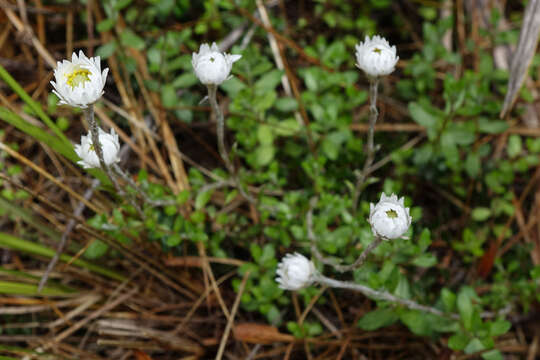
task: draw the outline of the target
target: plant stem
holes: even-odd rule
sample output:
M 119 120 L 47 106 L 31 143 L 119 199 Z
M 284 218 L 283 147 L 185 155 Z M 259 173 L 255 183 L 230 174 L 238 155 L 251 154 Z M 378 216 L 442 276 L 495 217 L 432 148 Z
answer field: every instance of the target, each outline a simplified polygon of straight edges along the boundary
M 448 317 L 457 320 L 460 318 L 458 314 L 452 313 L 447 313 L 432 307 L 419 304 L 414 301 L 397 297 L 385 291 L 378 291 L 364 285 L 332 279 L 320 274 L 315 274 L 315 281 L 316 281 L 323 285 L 334 288 L 340 288 L 347 289 L 359 292 L 372 299 L 388 301 L 402 305 L 410 309 L 417 310 L 443 317 Z
M 354 263 L 347 265 L 338 264 L 330 259 L 324 257 L 317 247 L 317 240 L 313 230 L 313 208 L 316 206 L 317 198 L 313 198 L 310 202 L 310 207 L 306 216 L 306 223 L 308 239 L 310 240 L 312 254 L 322 263 L 333 267 L 337 271 L 342 273 L 347 271 L 351 271 L 363 265 L 369 254 L 384 240 L 380 237 L 376 237 L 374 241 L 369 244 L 359 256 Z
M 356 212 L 358 204 L 359 197 L 368 175 L 371 166 L 374 160 L 375 149 L 374 142 L 374 134 L 375 126 L 378 116 L 378 112 L 376 104 L 377 102 L 378 86 L 379 78 L 370 78 L 369 94 L 370 102 L 370 106 L 369 127 L 367 137 L 367 144 L 366 148 L 367 156 L 362 171 L 358 176 L 353 195 L 353 212 Z
M 100 166 L 114 185 L 117 190 L 123 195 L 123 191 L 120 189 L 116 179 L 110 169 L 105 162 L 103 154 L 103 150 L 99 138 L 99 128 L 95 119 L 94 114 L 94 108 L 92 103 L 84 110 L 84 114 L 90 130 L 93 148 L 96 153 L 99 160 Z
M 349 265 L 334 265 L 334 268 L 338 271 L 342 273 L 347 271 L 351 271 L 357 268 L 362 266 L 366 260 L 368 256 L 374 249 L 380 245 L 383 240 L 382 238 L 377 236 L 364 250 L 356 260 L 355 262 Z
M 125 193 L 119 185 L 115 175 L 107 165 L 104 160 L 103 151 L 99 138 L 99 128 L 95 119 L 94 114 L 94 108 L 92 103 L 84 110 L 84 114 L 89 126 L 92 140 L 92 144 L 96 153 L 98 157 L 101 169 L 104 171 L 114 186 L 119 195 L 123 196 L 127 195 Z M 128 196 L 129 201 L 138 213 L 141 218 L 145 217 L 143 212 L 139 205 L 135 201 L 131 196 Z
M 216 117 L 217 125 L 218 150 L 220 155 L 224 162 L 229 173 L 233 179 L 240 194 L 250 203 L 255 204 L 256 200 L 244 190 L 237 175 L 227 152 L 225 142 L 225 119 L 217 101 L 217 85 L 207 85 L 208 91 L 208 97 L 213 111 Z

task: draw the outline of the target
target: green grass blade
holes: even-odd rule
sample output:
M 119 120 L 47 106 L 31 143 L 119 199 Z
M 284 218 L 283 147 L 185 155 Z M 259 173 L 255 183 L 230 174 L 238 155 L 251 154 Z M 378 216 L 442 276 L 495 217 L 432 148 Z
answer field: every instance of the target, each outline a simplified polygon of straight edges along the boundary
M 39 244 L 27 240 L 21 239 L 5 233 L 0 233 L 0 247 L 2 247 L 17 251 L 20 251 L 24 253 L 51 258 L 54 256 L 55 252 L 54 250 Z M 70 264 L 86 269 L 90 271 L 110 278 L 116 280 L 123 281 L 127 278 L 113 271 L 91 263 L 81 259 L 76 259 Z M 62 254 L 59 259 L 64 262 L 69 262 L 73 260 L 73 257 L 66 254 Z
M 32 124 L 5 108 L 0 107 L 0 119 L 14 126 L 23 132 L 36 139 L 46 144 L 56 151 L 72 161 L 77 161 L 78 158 L 71 143 L 66 143 L 62 141 L 57 137 Z
M 35 229 L 44 235 L 57 242 L 59 242 L 61 238 L 61 234 L 52 229 L 44 223 L 34 217 L 30 211 L 19 206 L 15 203 L 11 202 L 0 196 L 0 206 L 1 214 L 4 214 L 13 220 L 21 220 Z
M 5 275 L 8 279 L 13 278 L 19 280 L 23 283 L 34 284 L 34 285 L 38 284 L 41 279 L 40 277 L 20 271 L 15 270 L 7 269 L 0 267 L 0 275 Z M 73 288 L 68 286 L 49 279 L 47 283 L 49 288 L 64 291 L 70 293 L 76 292 L 77 290 Z
M 20 356 L 17 358 L 13 358 L 8 356 L 4 356 L 0 355 L 0 360 L 19 360 L 25 355 L 32 355 L 30 359 L 41 359 L 46 360 L 55 359 L 59 360 L 61 359 L 65 359 L 65 357 L 57 355 L 47 354 L 49 353 L 38 353 L 32 350 L 27 349 L 14 346 L 4 345 L 0 345 L 0 352 L 10 354 L 15 354 Z
M 15 127 L 21 131 L 41 142 L 42 142 L 57 152 L 61 154 L 73 162 L 77 162 L 79 159 L 74 150 L 73 145 L 69 142 L 66 144 L 53 135 L 34 125 L 28 122 L 16 114 L 3 107 L 0 107 L 0 119 Z M 104 185 L 112 185 L 110 181 L 102 171 L 97 169 L 86 169 L 93 176 L 99 179 Z
M 68 290 L 55 287 L 47 286 L 44 287 L 41 292 L 38 292 L 38 284 L 30 284 L 17 282 L 7 281 L 0 281 L 0 294 L 8 295 L 31 296 L 69 296 L 77 294 L 77 290 L 69 291 Z
M 25 102 L 52 131 L 66 144 L 70 144 L 70 142 L 64 134 L 42 109 L 40 104 L 33 100 L 11 75 L 0 64 L 0 77 L 7 85 L 11 87 L 14 92 Z

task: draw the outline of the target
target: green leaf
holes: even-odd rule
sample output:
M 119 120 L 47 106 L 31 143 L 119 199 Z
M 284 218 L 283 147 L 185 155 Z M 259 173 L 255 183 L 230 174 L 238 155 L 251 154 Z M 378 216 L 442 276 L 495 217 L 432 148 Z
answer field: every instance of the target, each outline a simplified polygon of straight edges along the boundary
M 457 307 L 465 327 L 468 330 L 470 330 L 472 326 L 472 322 L 474 310 L 472 302 L 468 292 L 464 291 L 460 291 L 457 298 Z
M 425 251 L 429 246 L 431 243 L 431 234 L 429 229 L 427 228 L 425 228 L 420 235 L 418 243 L 421 252 Z
M 507 130 L 509 126 L 507 122 L 502 120 L 493 120 L 485 118 L 480 118 L 478 121 L 478 130 L 481 132 L 491 134 L 497 134 L 502 133 Z
M 489 332 L 491 336 L 499 336 L 504 334 L 510 330 L 511 326 L 512 326 L 510 322 L 505 320 L 498 320 L 489 324 Z
M 408 299 L 411 297 L 410 290 L 409 282 L 405 276 L 401 275 L 399 278 L 399 282 L 394 291 L 394 294 L 399 297 L 404 299 Z
M 357 325 L 363 330 L 370 331 L 378 329 L 382 327 L 388 326 L 394 323 L 400 318 L 393 308 L 384 308 L 375 310 L 366 314 L 358 321 Z
M 208 191 L 199 192 L 196 197 L 195 202 L 195 209 L 198 210 L 202 209 L 208 202 L 212 196 L 213 190 L 206 190 Z
M 257 137 L 261 145 L 270 145 L 272 144 L 274 139 L 273 132 L 271 127 L 263 124 L 258 127 L 257 132 Z
M 275 104 L 276 109 L 282 112 L 291 112 L 297 110 L 298 106 L 298 103 L 295 98 L 289 97 L 282 97 L 277 100 Z
M 96 259 L 102 256 L 106 253 L 109 248 L 109 246 L 105 243 L 97 239 L 94 239 L 87 248 L 84 253 L 84 257 L 88 259 Z
M 277 124 L 274 126 L 273 131 L 274 131 L 276 135 L 283 136 L 290 136 L 294 135 L 300 131 L 301 127 L 301 126 L 297 120 L 293 118 L 289 118 L 281 121 Z
M 479 222 L 487 220 L 491 215 L 491 211 L 489 208 L 483 207 L 477 207 L 472 210 L 471 215 L 472 219 Z
M 198 80 L 194 73 L 188 72 L 183 74 L 178 77 L 172 82 L 172 86 L 176 89 L 177 88 L 187 88 L 198 83 Z
M 454 310 L 456 303 L 456 295 L 450 290 L 444 287 L 441 291 L 441 299 L 444 305 L 446 311 L 451 312 Z
M 477 338 L 473 338 L 467 345 L 464 350 L 465 353 L 467 354 L 471 354 L 476 353 L 485 349 L 486 348 L 484 344 Z
M 102 21 L 97 24 L 96 28 L 98 32 L 103 32 L 111 30 L 114 26 L 116 22 L 116 20 L 112 18 L 108 18 Z
M 261 112 L 261 113 L 271 108 L 277 98 L 277 95 L 275 91 L 271 90 L 271 91 L 266 92 L 263 94 L 255 97 L 253 101 L 253 106 L 257 112 Z
M 338 156 L 343 143 L 348 139 L 350 134 L 346 131 L 334 131 L 325 137 L 322 143 L 322 149 L 326 156 L 332 160 L 336 160 Z
M 106 59 L 111 56 L 116 52 L 117 47 L 117 43 L 113 40 L 100 46 L 96 51 L 96 56 L 100 56 L 102 59 Z
M 433 266 L 437 263 L 437 258 L 432 254 L 423 254 L 413 259 L 412 263 L 417 266 L 427 268 Z
M 411 116 L 416 123 L 429 129 L 434 127 L 437 123 L 438 119 L 433 115 L 425 110 L 422 106 L 415 102 L 411 102 L 408 107 L 410 112 Z
M 255 91 L 257 95 L 263 94 L 275 89 L 277 85 L 281 82 L 281 79 L 283 74 L 282 70 L 275 69 L 263 75 L 260 79 L 255 82 Z
M 476 178 L 478 175 L 480 171 L 481 167 L 481 163 L 480 158 L 478 154 L 474 152 L 470 152 L 467 156 L 465 163 L 465 169 L 468 174 L 471 178 Z
M 123 45 L 129 47 L 133 48 L 140 51 L 145 49 L 145 41 L 131 30 L 128 28 L 124 29 L 120 34 L 120 40 Z
M 166 241 L 168 246 L 171 247 L 173 247 L 179 245 L 182 239 L 180 234 L 173 234 L 169 236 L 168 236 Z
M 275 152 L 275 149 L 273 145 L 260 145 L 256 150 L 255 154 L 256 162 L 258 166 L 263 166 L 267 165 L 273 160 Z
M 129 5 L 133 0 L 118 0 L 112 3 L 115 5 L 113 5 L 114 9 L 118 11 L 123 9 Z
M 469 337 L 466 334 L 462 333 L 457 333 L 449 338 L 448 343 L 448 347 L 453 350 L 458 350 L 456 351 L 462 350 L 466 347 L 469 341 Z
M 421 312 L 412 310 L 414 311 L 407 311 L 401 314 L 400 319 L 413 333 L 419 335 L 424 336 L 428 336 L 432 334 L 432 329 L 430 325 L 430 316 L 426 313 Z
M 508 140 L 507 149 L 507 153 L 510 158 L 513 158 L 519 155 L 522 151 L 522 140 L 520 136 L 516 134 L 514 134 L 509 136 Z
M 175 106 L 178 102 L 178 99 L 175 88 L 170 84 L 167 84 L 162 87 L 161 92 L 161 100 L 164 107 L 171 107 Z
M 504 358 L 501 352 L 497 349 L 495 349 L 482 353 L 482 359 L 487 360 L 504 360 Z

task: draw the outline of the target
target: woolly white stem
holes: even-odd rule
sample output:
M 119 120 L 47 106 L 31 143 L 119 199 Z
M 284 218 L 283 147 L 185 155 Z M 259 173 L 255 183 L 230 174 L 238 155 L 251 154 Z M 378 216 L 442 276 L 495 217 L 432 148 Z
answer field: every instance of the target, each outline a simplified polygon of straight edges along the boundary
M 378 117 L 378 110 L 376 106 L 378 90 L 378 78 L 370 78 L 369 94 L 370 102 L 370 106 L 369 127 L 367 137 L 367 144 L 366 148 L 367 156 L 362 171 L 358 176 L 353 195 L 353 211 L 356 212 L 360 195 L 365 182 L 369 173 L 370 168 L 374 160 L 375 151 L 374 136 L 375 125 Z
M 216 117 L 217 125 L 218 148 L 220 155 L 223 160 L 230 175 L 233 179 L 240 194 L 250 203 L 255 204 L 256 200 L 244 190 L 237 175 L 227 152 L 225 142 L 225 119 L 217 101 L 217 85 L 207 85 L 208 91 L 208 97 L 213 111 Z
M 446 313 L 430 306 L 422 305 L 414 301 L 397 297 L 385 291 L 378 291 L 364 285 L 332 279 L 320 274 L 313 275 L 315 281 L 323 285 L 334 288 L 340 288 L 347 289 L 359 292 L 372 299 L 388 301 L 402 305 L 410 309 L 417 310 L 443 317 L 448 317 L 457 320 L 460 318 L 458 314 L 454 313 Z

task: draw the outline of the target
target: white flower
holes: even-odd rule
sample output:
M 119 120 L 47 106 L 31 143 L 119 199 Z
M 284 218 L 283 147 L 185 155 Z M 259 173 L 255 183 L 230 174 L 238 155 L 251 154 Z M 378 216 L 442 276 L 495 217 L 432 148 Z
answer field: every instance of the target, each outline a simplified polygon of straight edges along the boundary
M 386 240 L 402 237 L 403 235 L 408 229 L 411 223 L 412 219 L 409 213 L 410 209 L 404 207 L 404 199 L 403 197 L 398 200 L 397 195 L 393 194 L 389 197 L 382 193 L 379 202 L 375 205 L 370 202 L 370 211 L 369 222 L 375 236 L 379 236 Z
M 280 288 L 288 290 L 298 290 L 307 287 L 313 282 L 313 278 L 316 270 L 313 263 L 304 256 L 298 253 L 287 254 L 278 265 L 276 273 L 277 275 L 276 282 L 278 282 Z
M 107 133 L 100 128 L 99 129 L 99 140 L 102 150 L 105 164 L 109 166 L 120 161 L 119 155 L 120 146 L 118 136 L 112 128 L 111 133 Z M 81 144 L 75 146 L 75 151 L 81 160 L 77 163 L 85 168 L 100 168 L 100 162 L 92 142 L 91 133 L 89 132 L 87 136 L 81 136 Z
M 371 39 L 367 36 L 365 37 L 365 41 L 356 45 L 356 51 L 357 67 L 364 71 L 369 77 L 375 77 L 387 75 L 393 72 L 396 64 L 400 58 L 396 56 L 396 46 L 391 46 L 385 38 L 375 35 Z
M 64 104 L 84 109 L 90 104 L 94 103 L 104 94 L 103 90 L 108 72 L 108 67 L 101 72 L 100 57 L 95 57 L 89 58 L 80 50 L 78 56 L 74 51 L 71 61 L 65 60 L 61 62 L 57 62 L 57 66 L 54 71 L 55 81 L 50 82 L 54 88 L 53 92 L 60 98 L 60 104 Z
M 196 75 L 201 82 L 206 85 L 219 85 L 229 78 L 229 75 L 232 68 L 232 64 L 240 59 L 242 55 L 234 55 L 220 52 L 216 43 L 212 43 L 211 47 L 205 43 L 200 46 L 199 54 L 193 52 L 192 59 L 192 65 Z

